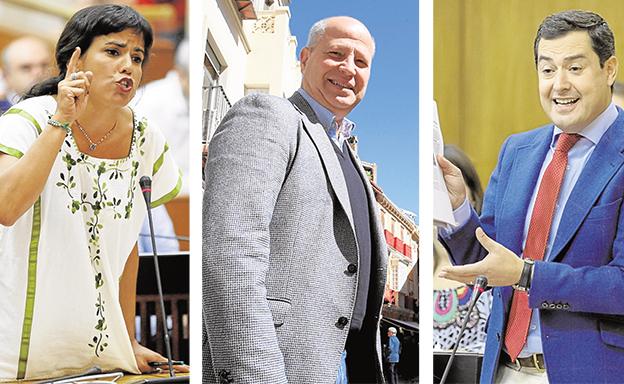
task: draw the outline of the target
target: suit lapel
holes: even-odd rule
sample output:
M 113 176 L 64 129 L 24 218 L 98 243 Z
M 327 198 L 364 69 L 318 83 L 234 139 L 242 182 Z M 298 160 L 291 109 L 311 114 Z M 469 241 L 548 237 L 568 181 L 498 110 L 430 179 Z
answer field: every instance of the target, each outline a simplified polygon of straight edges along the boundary
M 517 254 L 521 254 L 525 219 L 528 213 L 528 207 L 544 160 L 549 149 L 552 129 L 545 129 L 537 135 L 531 143 L 517 147 L 512 155 L 513 163 L 510 174 L 507 178 L 509 183 L 506 187 L 501 207 L 502 212 L 495 215 L 500 218 L 500 223 L 496 223 L 498 228 L 504 228 L 504 231 L 497 231 L 496 240 L 505 245 Z M 506 175 L 500 175 L 501 180 Z
M 624 161 L 624 156 L 622 152 L 624 148 L 624 113 L 620 111 L 617 119 L 601 138 L 580 175 L 572 191 L 564 209 L 553 246 L 551 260 L 555 261 L 563 258 L 562 250 L 574 235 L 606 186 L 615 173 L 621 166 Z
M 373 189 L 371 184 L 368 180 L 368 176 L 365 171 L 357 155 L 352 151 L 351 147 L 347 145 L 349 155 L 358 170 L 359 174 L 363 181 L 366 190 L 369 210 L 371 219 L 371 238 L 375 240 L 383 237 L 383 233 L 380 232 L 381 226 L 378 208 Z M 384 254 L 384 252 L 379 252 L 376 254 Z
M 304 129 L 307 132 L 317 149 L 330 184 L 338 200 L 346 214 L 354 231 L 354 225 L 347 187 L 342 172 L 342 170 L 331 142 L 323 126 L 319 123 L 315 113 L 302 96 L 296 91 L 289 99 L 297 109 L 301 112 Z
M 371 267 L 375 268 L 371 273 L 371 279 L 375 281 L 375 289 L 369 298 L 371 303 L 379 303 L 379 308 L 382 305 L 387 275 L 387 250 L 380 217 L 380 213 L 372 186 L 358 156 L 354 153 L 349 145 L 346 145 L 348 153 L 352 162 L 356 167 L 365 187 L 369 211 L 370 222 L 371 252 L 372 262 Z

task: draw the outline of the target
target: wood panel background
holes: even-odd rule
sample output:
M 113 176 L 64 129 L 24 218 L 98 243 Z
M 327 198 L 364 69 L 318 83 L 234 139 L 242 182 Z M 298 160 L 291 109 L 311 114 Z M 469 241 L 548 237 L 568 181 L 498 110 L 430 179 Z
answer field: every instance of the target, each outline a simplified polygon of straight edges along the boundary
M 616 0 L 591 1 L 587 0 L 551 0 L 547 1 L 527 0 L 435 0 L 434 5 L 434 97 L 438 103 L 440 122 L 446 142 L 460 146 L 472 159 L 485 187 L 496 164 L 498 152 L 505 138 L 511 134 L 528 130 L 549 123 L 548 117 L 544 114 L 539 101 L 537 77 L 533 56 L 533 43 L 538 26 L 547 15 L 568 9 L 582 9 L 596 12 L 606 19 L 615 36 L 617 56 L 624 62 L 624 1 Z M 624 80 L 624 63 L 620 63 L 619 81 Z

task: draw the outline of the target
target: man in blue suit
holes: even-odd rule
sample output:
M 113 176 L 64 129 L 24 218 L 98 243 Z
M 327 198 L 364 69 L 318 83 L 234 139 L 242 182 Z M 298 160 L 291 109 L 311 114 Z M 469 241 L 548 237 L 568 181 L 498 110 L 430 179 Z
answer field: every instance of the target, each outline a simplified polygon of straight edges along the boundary
M 547 17 L 538 28 L 534 49 L 541 105 L 553 123 L 528 132 L 510 136 L 503 145 L 485 195 L 482 214 L 479 218 L 467 202 L 461 172 L 443 157 L 439 157 L 456 219 L 461 224 L 455 230 L 441 234 L 441 239 L 449 251 L 454 266 L 442 270 L 440 276 L 468 283 L 484 273 L 495 290 L 481 377 L 483 383 L 501 382 L 506 383 L 546 382 L 557 383 L 622 382 L 624 378 L 624 217 L 621 210 L 624 188 L 624 113 L 612 103 L 611 98 L 618 67 L 614 46 L 614 37 L 608 25 L 598 14 L 582 11 L 565 11 Z

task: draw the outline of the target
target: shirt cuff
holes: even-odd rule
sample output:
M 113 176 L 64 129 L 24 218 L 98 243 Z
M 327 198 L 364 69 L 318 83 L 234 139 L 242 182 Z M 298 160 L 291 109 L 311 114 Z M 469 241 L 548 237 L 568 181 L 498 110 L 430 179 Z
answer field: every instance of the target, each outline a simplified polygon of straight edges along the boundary
M 454 217 L 457 225 L 456 228 L 460 228 L 464 226 L 469 220 L 471 216 L 471 207 L 467 197 L 462 204 L 457 209 L 453 211 Z
M 459 208 L 453 211 L 454 216 L 456 223 L 456 227 L 447 226 L 438 228 L 438 234 L 442 237 L 448 237 L 464 226 L 470 220 L 471 214 L 472 209 L 469 203 L 467 197 Z

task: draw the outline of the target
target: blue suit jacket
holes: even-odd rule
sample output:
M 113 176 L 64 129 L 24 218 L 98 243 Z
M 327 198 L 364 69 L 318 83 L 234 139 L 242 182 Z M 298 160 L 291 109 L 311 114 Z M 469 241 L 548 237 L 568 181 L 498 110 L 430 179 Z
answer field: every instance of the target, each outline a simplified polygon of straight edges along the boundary
M 541 336 L 548 377 L 551 383 L 624 382 L 624 214 L 621 214 L 624 189 L 624 112 L 620 109 L 617 119 L 605 133 L 586 164 L 565 206 L 551 254 L 551 262 L 535 262 L 534 275 L 529 296 L 529 307 L 540 311 Z M 475 239 L 474 232 L 479 225 L 491 237 L 517 254 L 521 255 L 523 229 L 530 199 L 538 178 L 541 166 L 549 149 L 553 126 L 549 125 L 535 130 L 511 136 L 504 143 L 485 195 L 482 214 L 480 218 L 473 212 L 469 222 L 450 236 L 441 239 L 449 251 L 453 264 L 474 263 L 488 254 Z M 489 321 L 485 354 L 481 376 L 481 383 L 493 383 L 504 342 L 505 329 L 513 291 L 512 287 L 500 287 L 493 290 L 493 305 Z

